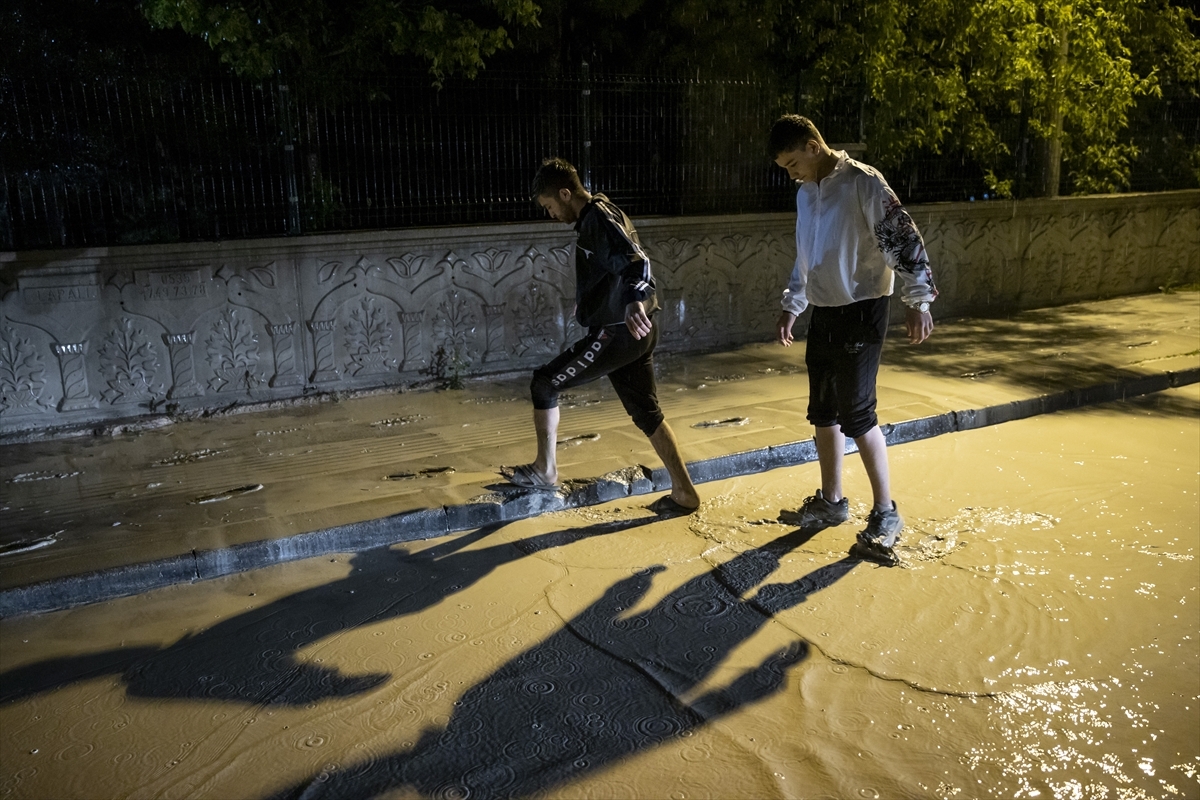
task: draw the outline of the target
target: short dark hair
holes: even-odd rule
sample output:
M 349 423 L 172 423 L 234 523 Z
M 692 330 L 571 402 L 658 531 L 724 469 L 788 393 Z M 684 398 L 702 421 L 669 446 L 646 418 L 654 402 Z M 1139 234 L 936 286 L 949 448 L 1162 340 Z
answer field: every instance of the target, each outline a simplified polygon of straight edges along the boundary
M 535 176 L 531 188 L 531 197 L 535 199 L 544 195 L 553 195 L 563 188 L 570 190 L 574 194 L 583 192 L 584 188 L 576 169 L 572 164 L 560 157 L 551 157 L 544 160 Z
M 795 114 L 787 114 L 780 117 L 772 126 L 769 138 L 769 153 L 772 158 L 777 158 L 782 153 L 791 151 L 804 146 L 811 139 L 823 144 L 824 140 L 814 123 L 808 118 Z

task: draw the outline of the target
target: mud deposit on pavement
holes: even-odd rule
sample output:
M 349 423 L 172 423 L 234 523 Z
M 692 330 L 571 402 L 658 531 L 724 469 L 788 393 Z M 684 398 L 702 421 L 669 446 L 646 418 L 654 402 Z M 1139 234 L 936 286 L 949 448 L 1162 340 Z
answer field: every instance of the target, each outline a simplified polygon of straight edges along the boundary
M 535 454 L 529 399 L 528 373 L 469 380 L 462 391 L 371 391 L 351 397 L 323 395 L 259 410 L 231 408 L 206 418 L 148 419 L 81 437 L 0 443 L 0 591 L 146 562 L 185 560 L 195 553 L 208 553 L 381 519 L 404 512 L 470 504 L 496 479 L 499 467 L 530 462 Z M 881 366 L 878 416 L 885 425 L 1019 402 L 1062 391 L 1200 370 L 1200 292 L 1142 296 L 1021 313 L 1011 318 L 939 320 L 936 336 L 917 348 L 905 345 L 901 329 L 894 329 Z M 656 353 L 659 396 L 686 460 L 694 463 L 809 439 L 803 347 L 762 343 L 707 354 Z M 631 423 L 608 381 L 600 380 L 561 396 L 559 474 L 566 482 L 591 479 L 635 465 L 659 465 L 653 446 Z
M 18 798 L 213 797 L 365 797 L 1072 798 L 1196 797 L 1200 792 L 1198 532 L 1200 474 L 1200 388 L 1194 386 L 1130 402 L 1056 414 L 892 448 L 893 489 L 907 522 L 897 569 L 850 560 L 845 555 L 867 512 L 867 483 L 855 456 L 847 459 L 852 522 L 814 534 L 778 521 L 818 484 L 816 464 L 703 485 L 705 503 L 696 515 L 660 521 L 633 500 L 566 512 L 408 546 L 305 561 L 70 611 L 0 622 L 0 796 Z

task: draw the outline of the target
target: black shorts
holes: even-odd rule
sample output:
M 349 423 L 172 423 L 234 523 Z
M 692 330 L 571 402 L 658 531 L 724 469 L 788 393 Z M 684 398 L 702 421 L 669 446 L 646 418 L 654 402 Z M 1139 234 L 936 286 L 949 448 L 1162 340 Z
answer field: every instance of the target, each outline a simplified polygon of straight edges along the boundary
M 876 415 L 876 378 L 889 318 L 889 297 L 885 296 L 836 307 L 814 307 L 808 329 L 805 361 L 809 376 L 810 392 L 807 418 L 816 427 L 840 426 L 846 436 L 855 438 L 866 433 L 878 423 Z
M 624 407 L 638 428 L 648 436 L 652 435 L 664 419 L 658 403 L 653 361 L 653 351 L 658 341 L 659 331 L 657 324 L 653 324 L 650 335 L 636 340 L 624 324 L 594 328 L 583 338 L 547 364 L 534 371 L 531 387 L 534 409 L 545 410 L 557 407 L 559 391 L 593 381 L 607 375 Z

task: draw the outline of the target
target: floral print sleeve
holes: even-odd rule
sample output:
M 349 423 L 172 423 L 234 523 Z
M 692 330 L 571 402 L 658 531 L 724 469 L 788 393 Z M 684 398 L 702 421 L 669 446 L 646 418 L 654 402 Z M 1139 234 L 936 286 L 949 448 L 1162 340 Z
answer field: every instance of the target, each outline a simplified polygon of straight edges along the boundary
M 880 179 L 868 202 L 867 215 L 871 222 L 878 246 L 888 266 L 900 276 L 903 284 L 902 298 L 906 305 L 913 306 L 921 302 L 931 302 L 938 296 L 924 243 L 914 221 L 887 184 Z

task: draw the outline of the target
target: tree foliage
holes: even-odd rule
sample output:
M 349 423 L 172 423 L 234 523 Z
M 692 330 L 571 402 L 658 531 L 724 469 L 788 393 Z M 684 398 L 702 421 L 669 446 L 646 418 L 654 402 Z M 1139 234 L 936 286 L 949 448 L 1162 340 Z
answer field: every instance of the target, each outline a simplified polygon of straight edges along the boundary
M 345 88 L 366 77 L 420 64 L 437 84 L 449 76 L 476 76 L 485 66 L 552 74 L 576 72 L 584 60 L 605 73 L 770 77 L 778 83 L 784 108 L 814 116 L 833 141 L 866 140 L 870 161 L 890 171 L 935 154 L 970 165 L 994 193 L 1026 197 L 1061 186 L 1075 192 L 1114 191 L 1136 184 L 1135 169 L 1179 174 L 1180 186 L 1200 183 L 1200 153 L 1194 134 L 1169 121 L 1172 108 L 1200 108 L 1200 46 L 1197 42 L 1198 18 L 1189 4 L 1177 0 L 587 0 L 168 0 L 11 0 L 0 16 L 0 64 L 7 76 L 78 77 L 191 74 L 218 66 L 254 80 L 273 76 L 291 83 Z
M 142 0 L 143 13 L 158 27 L 180 29 L 204 40 L 236 73 L 256 79 L 279 73 L 295 82 L 315 82 L 389 70 L 397 58 L 423 62 L 437 82 L 450 75 L 475 76 L 486 64 L 553 74 L 576 71 L 584 61 L 606 72 L 645 74 L 668 72 L 714 76 L 774 76 L 793 109 L 818 117 L 837 140 L 865 138 L 873 163 L 895 169 L 921 154 L 954 156 L 975 166 L 991 191 L 1002 196 L 1058 193 L 1060 185 L 1078 193 L 1127 189 L 1140 150 L 1128 126 L 1130 115 L 1163 95 L 1196 97 L 1200 62 L 1195 12 L 1170 0 L 677 0 L 668 3 L 637 0 L 519 0 L 299 0 L 284 4 L 261 0 Z M 1186 155 L 1200 165 L 1200 151 Z
M 297 0 L 287 3 L 273 3 L 268 0 L 143 0 L 142 11 L 155 27 L 178 28 L 204 40 L 237 75 L 259 79 L 282 73 L 315 83 L 322 79 L 352 77 L 384 69 L 389 57 L 413 58 L 425 64 L 437 82 L 450 75 L 476 76 L 488 57 L 513 44 L 507 26 L 536 26 L 539 8 L 532 0 Z
M 783 68 L 801 88 L 795 102 L 837 107 L 861 104 L 872 160 L 885 167 L 898 165 L 916 151 L 964 154 L 982 167 L 994 192 L 1013 195 L 1025 177 L 1027 195 L 1032 181 L 1023 171 L 1040 163 L 1040 177 L 1049 177 L 1046 193 L 1057 193 L 1057 152 L 1076 192 L 1112 191 L 1127 187 L 1136 150 L 1126 125 L 1137 99 L 1160 96 L 1164 82 L 1190 83 L 1193 96 L 1200 55 L 1194 28 L 1197 18 L 1191 10 L 1160 0 L 822 0 L 786 8 L 779 20 L 780 40 L 786 42 Z
M 219 72 L 201 43 L 180 31 L 155 31 L 148 27 L 134 0 L 5 0 L 0 5 L 0 76 L 13 79 L 62 80 L 89 80 Z
M 501 58 L 506 65 L 529 64 L 531 55 L 536 66 L 552 73 L 577 69 L 582 62 L 611 74 L 696 74 L 697 70 L 707 76 L 740 77 L 770 73 L 770 48 L 775 36 L 774 24 L 785 0 L 674 0 L 667 2 L 652 0 L 539 0 L 539 26 L 518 32 L 515 51 Z

